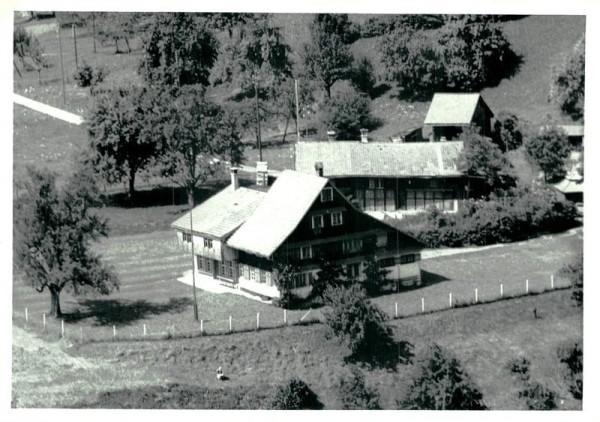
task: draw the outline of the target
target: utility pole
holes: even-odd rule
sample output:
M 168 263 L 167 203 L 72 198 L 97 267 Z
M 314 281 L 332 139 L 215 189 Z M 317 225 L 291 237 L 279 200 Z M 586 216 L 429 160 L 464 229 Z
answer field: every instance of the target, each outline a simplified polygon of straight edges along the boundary
M 93 12 L 91 12 L 92 16 L 92 20 L 93 36 L 93 51 L 95 55 L 97 53 L 96 46 L 96 39 L 95 20 L 95 13 Z
M 190 207 L 190 232 L 191 240 L 192 262 L 192 270 L 193 292 L 193 304 L 194 320 L 198 322 L 199 318 L 197 300 L 196 292 L 195 273 L 195 261 L 194 263 L 195 257 L 194 247 L 193 228 L 193 215 L 192 217 L 193 209 L 193 204 Z
M 75 71 L 79 70 L 78 69 L 78 64 L 77 45 L 76 28 L 75 21 L 75 17 L 73 13 L 72 18 L 72 31 L 74 43 L 74 47 L 75 61 L 76 67 Z
M 62 46 L 60 28 L 60 24 L 59 24 L 57 29 L 58 33 L 59 47 L 60 60 L 61 68 L 62 88 L 63 104 L 66 104 L 65 83 L 64 74 L 63 58 L 62 51 Z
M 259 110 L 258 87 L 258 82 L 256 76 L 253 77 L 254 81 L 255 94 L 256 108 L 257 132 L 257 141 L 259 152 L 259 161 L 262 161 L 262 149 L 261 138 L 260 117 Z
M 295 79 L 295 93 L 296 113 L 296 119 L 297 137 L 297 141 L 299 141 L 300 137 L 300 130 L 299 113 L 299 109 L 298 88 L 298 81 L 299 80 Z

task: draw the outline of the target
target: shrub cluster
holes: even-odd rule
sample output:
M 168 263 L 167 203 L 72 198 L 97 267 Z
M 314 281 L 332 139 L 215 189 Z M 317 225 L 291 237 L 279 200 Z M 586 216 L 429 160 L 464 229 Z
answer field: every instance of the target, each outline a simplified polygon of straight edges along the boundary
M 78 85 L 83 88 L 86 87 L 92 87 L 103 81 L 105 77 L 107 72 L 102 67 L 94 68 L 90 64 L 85 64 L 77 70 L 73 76 Z
M 422 359 L 419 375 L 413 381 L 408 394 L 404 401 L 398 404 L 405 409 L 440 410 L 483 410 L 488 409 L 484 403 L 482 394 L 471 380 L 469 375 L 465 372 L 458 360 L 449 355 L 449 353 L 437 345 L 430 346 Z
M 401 229 L 416 237 L 430 247 L 438 247 L 442 246 L 457 247 L 468 245 L 484 245 L 521 240 L 545 232 L 560 232 L 577 225 L 577 213 L 573 204 L 563 199 L 551 187 L 536 187 L 534 188 L 514 188 L 502 194 L 492 194 L 488 200 L 466 200 L 456 214 L 445 214 L 435 208 L 430 208 L 426 214 L 406 217 L 395 224 Z
M 523 385 L 523 389 L 519 393 L 519 398 L 525 398 L 527 405 L 530 410 L 551 410 L 556 409 L 556 393 L 541 384 L 537 382 L 531 382 L 530 377 L 530 361 L 524 358 L 509 360 L 507 367 L 512 372 Z
M 572 263 L 567 264 L 561 268 L 559 272 L 559 276 L 565 277 L 572 283 L 573 289 L 572 298 L 576 305 L 580 307 L 583 305 L 583 279 L 584 275 L 583 264 L 583 253 L 579 253 L 576 257 Z
M 565 376 L 565 379 L 569 386 L 569 390 L 575 399 L 581 400 L 583 393 L 583 351 L 580 342 L 575 342 L 575 343 L 567 346 L 561 347 L 557 350 L 557 355 L 560 362 L 564 364 L 568 372 Z
M 374 410 L 381 409 L 379 402 L 379 396 L 376 390 L 367 386 L 363 375 L 356 367 L 353 367 L 349 376 L 341 378 L 338 383 L 337 388 L 338 399 L 341 405 L 341 409 L 346 410 Z
M 291 378 L 286 384 L 279 387 L 272 402 L 272 408 L 279 410 L 290 410 L 313 409 L 320 409 L 322 406 L 317 396 L 304 381 L 296 378 Z

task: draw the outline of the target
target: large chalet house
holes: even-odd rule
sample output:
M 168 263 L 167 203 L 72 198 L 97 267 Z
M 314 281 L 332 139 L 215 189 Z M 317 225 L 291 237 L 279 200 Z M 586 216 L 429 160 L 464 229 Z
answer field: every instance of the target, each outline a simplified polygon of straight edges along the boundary
M 459 155 L 463 147 L 462 141 L 438 142 L 393 143 L 385 142 L 345 142 L 299 142 L 296 147 L 296 170 L 308 174 L 315 174 L 328 178 L 335 187 L 357 206 L 366 212 L 383 212 L 391 217 L 423 211 L 432 205 L 446 212 L 456 212 L 460 201 L 471 196 L 480 189 L 481 181 L 463 174 L 457 169 Z
M 467 128 L 474 126 L 478 128 L 480 135 L 490 137 L 492 132 L 492 126 L 491 121 L 494 115 L 489 107 L 479 93 L 435 93 L 424 121 L 422 137 L 431 141 L 448 141 L 458 139 L 463 131 Z
M 374 257 L 388 272 L 387 278 L 399 285 L 420 284 L 420 252 L 424 246 L 419 241 L 389 225 L 366 214 L 354 207 L 332 182 L 325 178 L 285 169 L 267 191 L 239 187 L 236 174 L 232 173 L 232 184 L 194 209 L 177 220 L 173 224 L 180 242 L 185 245 L 194 244 L 194 271 L 214 278 L 215 282 L 244 290 L 268 298 L 277 298 L 281 295 L 276 285 L 277 263 L 292 264 L 296 272 L 291 289 L 298 296 L 305 297 L 310 292 L 311 281 L 317 274 L 324 261 L 342 265 L 350 276 L 363 281 L 366 260 Z

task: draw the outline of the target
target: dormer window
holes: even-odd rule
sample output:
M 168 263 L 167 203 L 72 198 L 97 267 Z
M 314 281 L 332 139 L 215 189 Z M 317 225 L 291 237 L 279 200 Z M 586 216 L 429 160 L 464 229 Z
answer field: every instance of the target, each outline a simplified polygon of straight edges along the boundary
M 321 192 L 321 202 L 329 202 L 333 200 L 333 189 L 330 187 L 325 187 Z

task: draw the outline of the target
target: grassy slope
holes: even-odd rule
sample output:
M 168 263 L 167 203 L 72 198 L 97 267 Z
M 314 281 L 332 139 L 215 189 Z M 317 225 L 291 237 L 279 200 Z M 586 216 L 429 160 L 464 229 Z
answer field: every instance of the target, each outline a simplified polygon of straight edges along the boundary
M 347 350 L 326 339 L 324 326 L 309 326 L 220 337 L 164 342 L 146 342 L 84 345 L 73 348 L 73 356 L 111 361 L 129 370 L 141 372 L 140 381 L 155 377 L 157 389 L 105 395 L 100 405 L 111 407 L 140 406 L 161 391 L 160 382 L 169 382 L 230 392 L 235 388 L 263 386 L 258 389 L 268 391 L 272 385 L 296 375 L 307 382 L 328 408 L 336 408 L 335 381 L 349 369 L 342 363 Z M 582 403 L 572 399 L 562 379 L 555 351 L 563 342 L 581 339 L 582 327 L 581 311 L 572 307 L 569 290 L 396 321 L 392 323 L 396 339 L 412 342 L 416 357 L 428 343 L 436 342 L 447 348 L 458 357 L 483 393 L 486 404 L 493 409 L 525 409 L 518 397 L 519 384 L 514 381 L 505 367 L 509 360 L 516 357 L 526 357 L 532 361 L 532 380 L 540 381 L 557 392 L 561 409 L 579 409 Z M 378 388 L 384 408 L 394 408 L 396 399 L 401 399 L 406 392 L 415 369 L 413 365 L 399 365 L 397 373 L 377 369 L 366 372 L 367 383 Z M 79 406 L 94 406 L 101 390 L 129 389 L 127 385 L 116 382 L 109 387 L 101 387 L 86 397 L 81 393 Z M 220 365 L 231 379 L 225 383 L 217 382 L 213 373 Z M 179 402 L 180 406 L 198 406 L 199 399 Z M 542 319 L 534 319 L 530 311 L 536 306 Z M 166 398 L 165 407 L 177 400 L 178 396 Z M 31 386 L 32 401 L 39 393 L 35 386 Z M 201 406 L 210 406 L 210 398 Z

